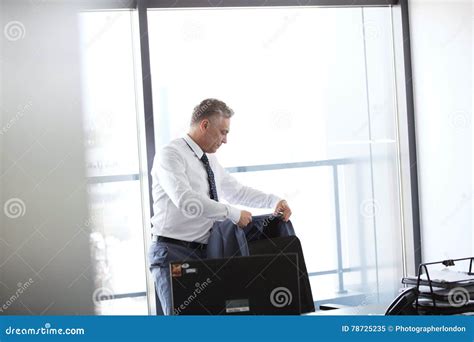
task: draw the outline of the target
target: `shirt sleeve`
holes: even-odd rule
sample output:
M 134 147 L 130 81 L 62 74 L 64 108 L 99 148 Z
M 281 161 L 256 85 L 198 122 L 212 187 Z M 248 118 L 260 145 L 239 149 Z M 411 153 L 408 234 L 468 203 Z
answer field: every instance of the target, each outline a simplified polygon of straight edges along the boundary
M 234 204 L 242 205 L 255 208 L 274 208 L 281 198 L 272 194 L 268 194 L 253 188 L 246 186 L 242 184 L 218 163 L 216 163 L 221 175 L 221 188 L 225 198 L 229 203 Z
M 238 219 L 236 213 L 237 209 L 223 203 L 216 202 L 208 197 L 193 190 L 191 186 L 187 175 L 185 171 L 186 167 L 186 163 L 178 151 L 170 147 L 165 147 L 160 155 L 160 157 L 155 163 L 153 170 L 159 181 L 162 187 L 173 203 L 185 216 L 202 217 L 219 221 L 229 218 L 236 224 L 240 218 L 240 210 L 238 213 Z

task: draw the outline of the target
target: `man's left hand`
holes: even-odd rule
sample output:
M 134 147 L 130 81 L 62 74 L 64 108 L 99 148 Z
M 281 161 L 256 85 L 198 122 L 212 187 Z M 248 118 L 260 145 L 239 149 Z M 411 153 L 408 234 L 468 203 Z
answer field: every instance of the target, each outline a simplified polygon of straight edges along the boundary
M 282 200 L 277 203 L 274 214 L 277 215 L 278 213 L 282 213 L 282 220 L 286 222 L 288 221 L 292 213 L 292 212 L 286 200 Z

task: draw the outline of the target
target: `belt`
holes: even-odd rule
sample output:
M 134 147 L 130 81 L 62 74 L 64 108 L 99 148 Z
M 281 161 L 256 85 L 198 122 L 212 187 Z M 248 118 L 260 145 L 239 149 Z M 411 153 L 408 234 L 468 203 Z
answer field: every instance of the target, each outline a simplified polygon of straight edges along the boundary
M 202 250 L 206 250 L 208 244 L 204 244 L 196 242 L 190 242 L 171 238 L 162 236 L 154 235 L 152 237 L 152 241 L 155 242 L 164 242 L 178 245 L 183 246 L 187 248 L 194 249 L 194 250 L 198 249 Z

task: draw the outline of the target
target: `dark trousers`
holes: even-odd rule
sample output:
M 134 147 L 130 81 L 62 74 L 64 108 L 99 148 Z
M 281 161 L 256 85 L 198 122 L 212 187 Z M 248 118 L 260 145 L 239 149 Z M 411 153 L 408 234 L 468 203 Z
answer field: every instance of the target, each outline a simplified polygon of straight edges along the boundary
M 183 246 L 165 242 L 153 242 L 149 249 L 148 256 L 150 266 L 150 270 L 154 280 L 156 290 L 164 315 L 171 315 L 173 310 L 171 296 L 171 283 L 169 266 L 170 262 L 178 260 L 198 260 L 206 258 L 206 251 L 198 249 L 194 250 Z

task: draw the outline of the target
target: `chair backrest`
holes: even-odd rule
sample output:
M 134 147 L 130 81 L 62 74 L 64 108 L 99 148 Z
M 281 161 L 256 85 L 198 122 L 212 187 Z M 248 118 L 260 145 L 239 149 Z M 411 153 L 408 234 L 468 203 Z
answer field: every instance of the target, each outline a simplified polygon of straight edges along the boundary
M 418 296 L 419 292 L 416 287 L 412 287 L 406 289 L 399 294 L 390 305 L 388 309 L 386 310 L 385 315 L 418 315 L 416 308 L 414 307 L 414 303 Z
M 248 244 L 250 255 L 263 255 L 274 254 L 276 255 L 286 253 L 296 253 L 298 257 L 298 263 L 300 286 L 301 309 L 301 313 L 305 313 L 314 312 L 315 310 L 314 302 L 302 248 L 300 240 L 295 236 L 285 236 L 283 237 L 279 237 L 259 240 L 251 242 Z

